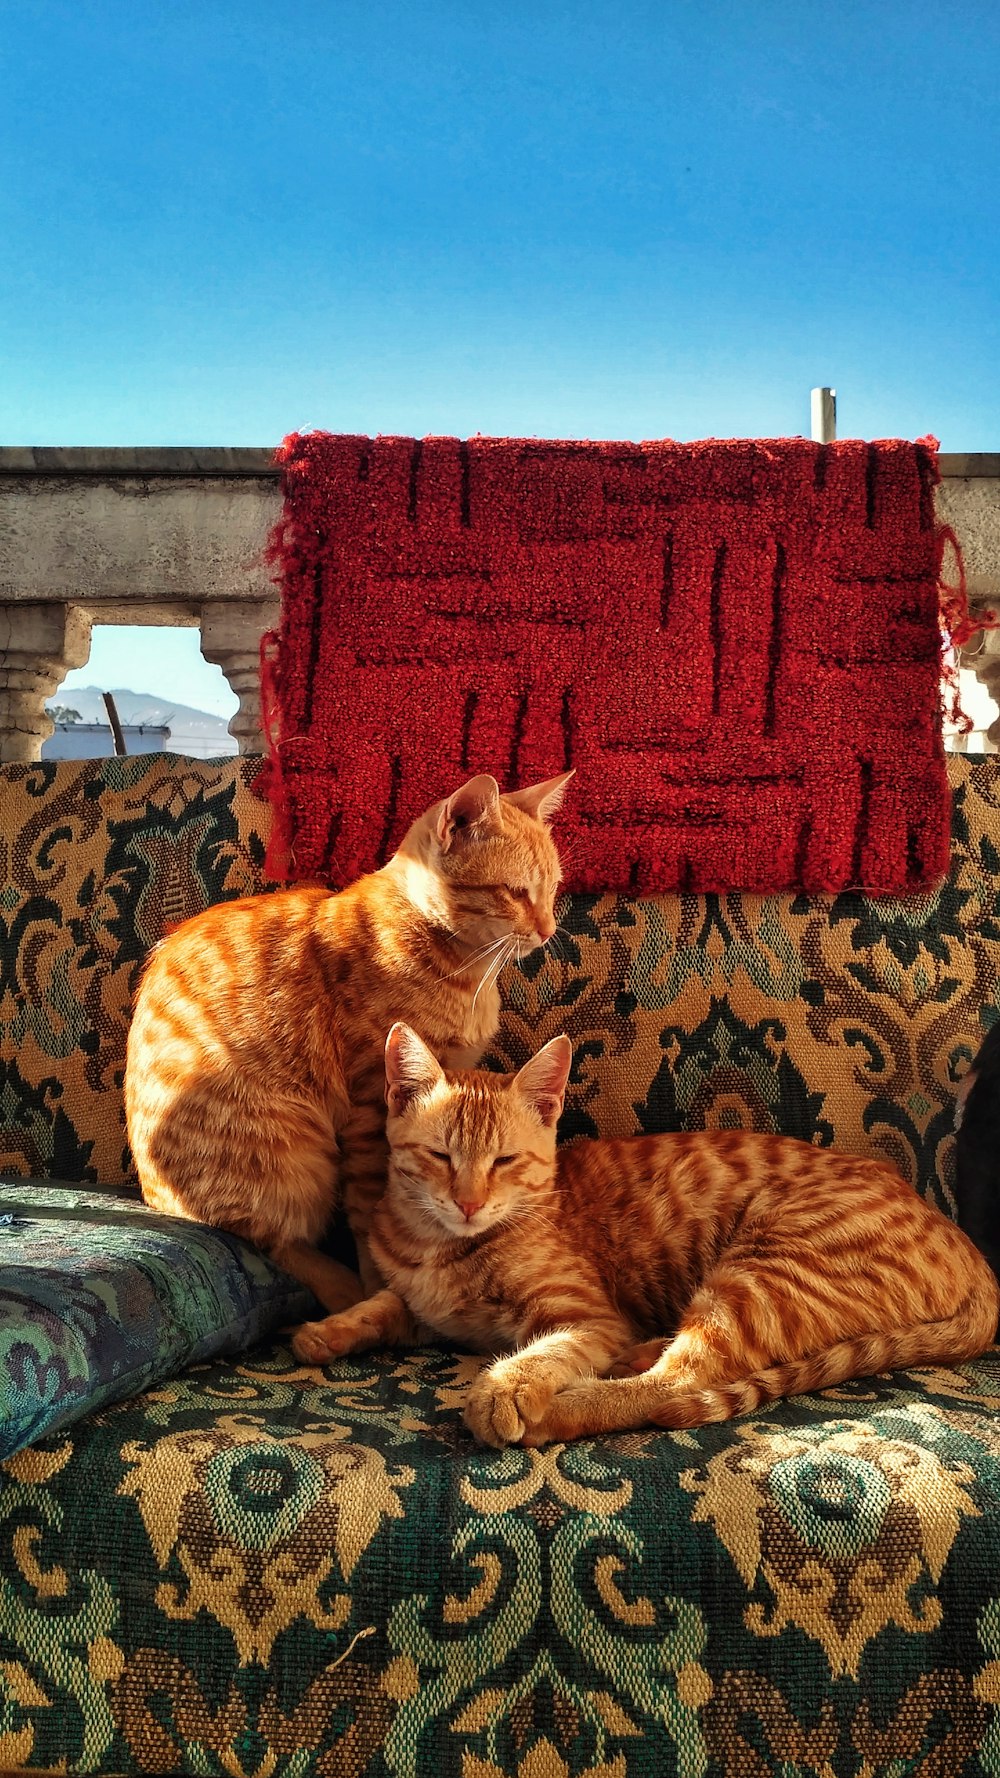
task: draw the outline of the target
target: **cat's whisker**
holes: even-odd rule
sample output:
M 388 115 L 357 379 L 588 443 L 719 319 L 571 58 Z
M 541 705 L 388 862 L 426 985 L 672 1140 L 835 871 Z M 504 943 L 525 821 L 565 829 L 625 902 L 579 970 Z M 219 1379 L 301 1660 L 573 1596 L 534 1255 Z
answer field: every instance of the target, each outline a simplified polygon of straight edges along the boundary
M 464 960 L 463 967 L 467 967 L 472 962 L 482 958 L 497 950 L 509 941 L 509 935 L 503 934 L 497 938 L 486 943 L 473 952 Z
M 510 957 L 515 940 L 507 939 L 506 944 L 507 948 L 496 958 L 490 962 L 476 990 L 473 1000 L 473 1008 L 474 1010 L 480 993 L 486 984 L 495 980 Z
M 443 979 L 450 980 L 456 975 L 467 972 L 475 962 L 480 961 L 508 941 L 507 935 L 504 935 L 472 953 L 454 970 L 448 973 Z
M 509 945 L 491 959 L 487 966 L 474 996 L 473 1005 L 475 1006 L 480 991 L 488 984 L 495 980 L 506 962 L 509 955 Z
M 476 988 L 471 1007 L 475 1011 L 479 996 L 491 975 L 495 966 L 491 962 Z
M 495 981 L 506 965 L 511 960 L 517 940 L 510 939 L 507 948 L 497 960 L 494 968 L 493 979 Z

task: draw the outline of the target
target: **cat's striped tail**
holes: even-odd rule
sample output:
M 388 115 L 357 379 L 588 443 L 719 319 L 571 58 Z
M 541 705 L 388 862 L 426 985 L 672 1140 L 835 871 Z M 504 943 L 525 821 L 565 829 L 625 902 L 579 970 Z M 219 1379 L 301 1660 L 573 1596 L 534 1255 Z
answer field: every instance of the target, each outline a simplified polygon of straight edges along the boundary
M 764 1403 L 799 1394 L 812 1393 L 849 1380 L 885 1371 L 940 1363 L 948 1365 L 976 1356 L 992 1344 L 996 1334 L 1000 1294 L 992 1278 L 983 1276 L 951 1317 L 884 1334 L 872 1334 L 844 1340 L 802 1359 L 775 1365 L 737 1381 L 699 1389 L 675 1388 L 653 1371 L 629 1382 L 629 1389 L 647 1382 L 647 1422 L 672 1430 L 684 1429 L 753 1412 Z

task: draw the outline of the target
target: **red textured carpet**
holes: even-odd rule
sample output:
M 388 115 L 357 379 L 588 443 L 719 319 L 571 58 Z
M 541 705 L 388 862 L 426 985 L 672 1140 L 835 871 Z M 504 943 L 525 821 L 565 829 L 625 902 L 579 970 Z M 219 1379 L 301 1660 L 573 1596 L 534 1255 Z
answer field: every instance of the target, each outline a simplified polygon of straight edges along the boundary
M 569 887 L 640 892 L 690 888 L 913 890 L 937 881 L 947 869 L 949 813 L 940 726 L 939 537 L 934 526 L 935 441 L 816 444 L 803 440 L 613 443 L 381 438 L 294 434 L 283 447 L 285 509 L 270 546 L 283 585 L 280 636 L 265 649 L 265 708 L 276 737 L 268 788 L 278 814 L 271 863 L 277 874 L 343 883 L 385 861 L 414 815 L 476 772 L 489 771 L 505 789 L 577 767 L 557 831 Z

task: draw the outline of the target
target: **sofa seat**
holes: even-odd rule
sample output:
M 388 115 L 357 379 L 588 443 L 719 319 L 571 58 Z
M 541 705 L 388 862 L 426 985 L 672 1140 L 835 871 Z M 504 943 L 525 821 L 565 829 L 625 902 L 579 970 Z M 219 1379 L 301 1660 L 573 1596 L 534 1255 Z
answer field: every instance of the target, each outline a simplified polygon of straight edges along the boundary
M 324 1373 L 301 1367 L 280 1341 L 239 1362 L 215 1362 L 49 1436 L 0 1468 L 2 1767 L 89 1773 L 317 1774 L 457 1778 L 664 1778 L 695 1775 L 993 1773 L 1000 1769 L 1000 1411 L 1000 1350 L 957 1370 L 898 1373 L 778 1405 L 756 1416 L 685 1433 L 640 1432 L 527 1452 L 479 1449 L 461 1425 L 460 1399 L 480 1360 L 442 1349 L 341 1361 Z

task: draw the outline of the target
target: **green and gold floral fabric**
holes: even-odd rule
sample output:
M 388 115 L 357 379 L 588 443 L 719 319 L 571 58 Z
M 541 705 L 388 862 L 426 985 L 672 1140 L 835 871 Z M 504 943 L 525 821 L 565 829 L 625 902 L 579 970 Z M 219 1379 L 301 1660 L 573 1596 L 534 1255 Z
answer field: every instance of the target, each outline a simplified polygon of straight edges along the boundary
M 299 1367 L 284 1345 L 181 1377 L 46 1439 L 0 1466 L 0 1767 L 99 1773 L 188 1773 L 240 1778 L 612 1778 L 996 1778 L 1000 1766 L 1000 1353 L 955 1370 L 900 1374 L 777 1405 L 760 1416 L 680 1434 L 644 1432 L 527 1452 L 477 1449 L 461 1426 L 460 1401 L 479 1361 L 436 1349 L 338 1363 L 325 1375 Z
M 614 1134 L 738 1123 L 889 1158 L 922 1190 L 949 1201 L 955 1085 L 1000 1005 L 1000 760 L 953 757 L 949 767 L 953 789 L 953 864 L 949 880 L 935 892 L 908 898 L 715 895 L 567 897 L 555 954 L 528 958 L 502 980 L 506 1011 L 493 1061 L 512 1067 L 561 1029 L 577 1049 L 563 1134 Z M 129 1006 L 144 956 L 167 928 L 212 902 L 260 891 L 270 810 L 253 792 L 259 760 L 205 762 L 158 755 L 131 759 L 4 766 L 0 774 L 0 1171 L 120 1186 L 131 1176 L 121 1102 Z
M 130 1176 L 122 1098 L 126 1038 L 132 998 L 145 956 L 169 928 L 213 902 L 259 890 L 268 810 L 250 791 L 261 761 L 250 762 L 246 774 L 235 761 L 206 762 L 156 755 L 127 759 L 0 766 L 0 1172 L 121 1186 Z

